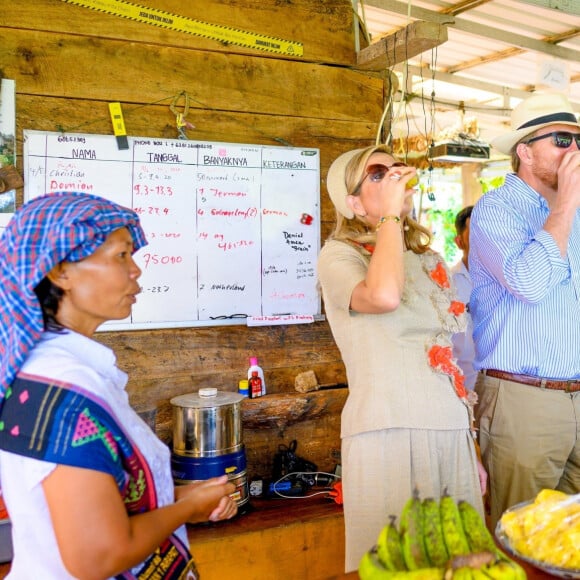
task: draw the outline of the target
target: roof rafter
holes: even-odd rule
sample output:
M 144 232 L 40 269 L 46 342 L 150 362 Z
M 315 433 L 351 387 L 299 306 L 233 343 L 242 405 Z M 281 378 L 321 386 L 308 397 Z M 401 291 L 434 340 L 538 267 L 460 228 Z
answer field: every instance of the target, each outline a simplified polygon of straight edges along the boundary
M 453 67 L 448 68 L 446 72 L 453 73 L 468 69 L 469 68 L 492 62 L 497 62 L 513 56 L 525 53 L 526 51 L 521 48 L 512 48 L 497 52 L 461 63 Z M 555 44 L 580 35 L 580 29 L 575 28 L 556 35 L 544 38 L 544 42 L 551 44 Z

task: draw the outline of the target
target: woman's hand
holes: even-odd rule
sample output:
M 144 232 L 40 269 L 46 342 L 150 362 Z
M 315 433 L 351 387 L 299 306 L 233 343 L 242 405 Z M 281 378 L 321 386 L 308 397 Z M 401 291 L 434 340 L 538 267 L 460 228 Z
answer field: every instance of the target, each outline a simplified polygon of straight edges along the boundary
M 228 519 L 237 514 L 237 504 L 230 496 L 235 490 L 235 485 L 229 482 L 227 475 L 175 488 L 175 502 L 149 511 L 131 515 L 127 513 L 123 498 L 112 475 L 89 469 L 59 465 L 44 480 L 42 484 L 54 529 L 59 551 L 64 565 L 72 576 L 89 580 L 114 576 L 136 565 L 150 555 L 171 533 L 185 522 L 195 523 Z
M 408 213 L 411 207 L 406 203 L 416 193 L 412 186 L 417 184 L 417 170 L 413 167 L 395 167 L 390 170 L 381 182 L 381 215 L 396 215 L 402 217 Z M 410 182 L 411 186 L 407 186 Z
M 175 487 L 175 501 L 190 505 L 191 513 L 187 523 L 197 523 L 205 521 L 219 521 L 232 518 L 237 512 L 237 503 L 231 496 L 235 491 L 235 485 L 228 481 L 227 475 Z

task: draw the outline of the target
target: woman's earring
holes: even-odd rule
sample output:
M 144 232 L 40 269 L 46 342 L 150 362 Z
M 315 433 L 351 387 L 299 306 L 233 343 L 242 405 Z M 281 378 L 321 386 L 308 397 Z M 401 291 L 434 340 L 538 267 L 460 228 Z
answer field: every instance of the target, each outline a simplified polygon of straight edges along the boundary
M 403 226 L 403 230 L 406 232 L 409 231 L 410 228 L 406 221 L 405 222 Z

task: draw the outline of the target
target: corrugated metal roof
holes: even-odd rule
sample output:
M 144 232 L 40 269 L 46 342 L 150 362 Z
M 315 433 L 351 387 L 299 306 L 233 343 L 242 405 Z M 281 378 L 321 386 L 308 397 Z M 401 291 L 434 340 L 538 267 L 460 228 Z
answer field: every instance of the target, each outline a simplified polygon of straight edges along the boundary
M 509 112 L 521 99 L 535 91 L 561 90 L 567 94 L 576 111 L 580 113 L 580 0 L 465 0 L 458 2 L 445 2 L 438 0 L 406 2 L 395 0 L 352 0 L 372 43 L 394 33 L 417 20 L 435 21 L 446 27 L 449 40 L 392 68 L 401 79 L 405 70 L 409 80 L 404 113 L 393 126 L 393 136 L 424 134 L 434 125 L 436 133 L 473 116 L 477 119 L 480 140 L 490 142 L 496 135 L 504 132 L 509 121 Z M 430 117 L 431 110 L 435 111 L 433 124 Z M 402 98 L 400 91 L 394 100 Z

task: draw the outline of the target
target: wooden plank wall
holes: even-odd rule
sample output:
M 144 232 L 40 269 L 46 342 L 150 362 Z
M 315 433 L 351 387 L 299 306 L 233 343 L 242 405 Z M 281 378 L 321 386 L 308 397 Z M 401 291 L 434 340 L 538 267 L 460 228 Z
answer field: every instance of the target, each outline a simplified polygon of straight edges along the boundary
M 134 3 L 195 19 L 303 43 L 304 57 L 288 57 L 240 47 L 132 21 L 57 0 L 30 0 L 4 3 L 0 15 L 0 77 L 16 80 L 18 168 L 22 172 L 22 129 L 108 134 L 112 133 L 107 103 L 120 100 L 129 135 L 177 138 L 175 118 L 168 108 L 175 95 L 185 90 L 192 99 L 187 120 L 196 126 L 187 133 L 191 139 L 320 148 L 321 152 L 322 240 L 327 236 L 335 216 L 323 183 L 329 163 L 344 150 L 373 143 L 383 107 L 384 82 L 381 74 L 355 69 L 354 17 L 350 0 L 138 0 Z M 241 326 L 101 333 L 96 338 L 116 350 L 119 366 L 130 374 L 128 389 L 132 405 L 151 420 L 162 440 L 171 442 L 171 397 L 209 385 L 233 392 L 248 368 L 248 356 L 259 356 L 270 393 L 294 393 L 294 377 L 300 372 L 313 369 L 321 384 L 345 383 L 345 371 L 326 321 L 309 325 L 250 328 Z M 297 438 L 299 454 L 318 464 L 320 469 L 330 470 L 338 460 L 340 412 L 347 390 L 325 390 L 302 398 L 307 410 L 295 421 L 279 420 L 243 423 L 249 478 L 269 476 L 272 457 L 279 445 Z M 288 408 L 288 402 L 270 407 L 266 399 L 260 403 L 260 412 L 275 417 Z M 318 411 L 309 418 L 310 404 Z M 245 408 L 256 401 L 244 401 Z M 16 200 L 21 204 L 22 190 Z

